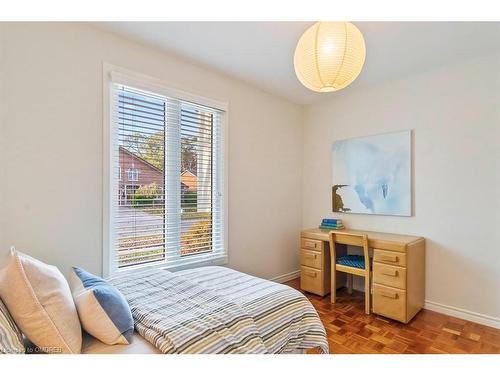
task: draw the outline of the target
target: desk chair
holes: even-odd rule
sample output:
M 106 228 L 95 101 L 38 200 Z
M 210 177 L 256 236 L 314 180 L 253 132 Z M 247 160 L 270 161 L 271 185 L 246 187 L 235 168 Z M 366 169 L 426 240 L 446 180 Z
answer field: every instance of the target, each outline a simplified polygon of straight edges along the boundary
M 367 235 L 346 233 L 331 231 L 329 235 L 331 262 L 331 303 L 335 303 L 336 299 L 336 272 L 340 271 L 348 274 L 348 287 L 349 293 L 352 293 L 352 275 L 357 275 L 365 278 L 365 310 L 366 314 L 370 314 L 370 262 L 368 246 L 368 239 Z M 363 247 L 363 256 L 355 255 L 341 255 L 337 259 L 335 243 L 340 244 L 358 246 Z

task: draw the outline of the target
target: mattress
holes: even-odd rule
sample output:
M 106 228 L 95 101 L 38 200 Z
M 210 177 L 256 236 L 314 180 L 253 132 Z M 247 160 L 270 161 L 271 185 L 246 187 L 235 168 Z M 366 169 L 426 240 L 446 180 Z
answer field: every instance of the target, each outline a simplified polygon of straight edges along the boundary
M 319 348 L 319 352 L 328 353 L 328 343 L 325 330 L 314 308 L 304 295 L 290 287 L 255 277 L 223 267 L 203 267 L 174 273 L 161 269 L 147 270 L 120 274 L 110 278 L 109 282 L 121 291 L 130 305 L 137 332 L 162 353 L 297 353 L 313 348 Z
M 146 340 L 135 331 L 132 343 L 128 345 L 109 345 L 105 344 L 88 334 L 84 333 L 82 345 L 82 354 L 161 354 L 161 352 L 153 345 Z

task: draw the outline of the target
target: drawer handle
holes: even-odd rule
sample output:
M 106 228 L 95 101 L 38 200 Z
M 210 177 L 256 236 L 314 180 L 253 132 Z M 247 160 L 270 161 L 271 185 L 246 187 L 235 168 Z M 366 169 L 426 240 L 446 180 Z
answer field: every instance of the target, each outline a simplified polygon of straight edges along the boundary
M 379 258 L 381 261 L 385 261 L 390 262 L 397 263 L 399 259 L 398 256 L 392 256 L 384 255 L 380 255 Z
M 316 278 L 317 274 L 316 272 L 310 271 L 304 271 L 305 275 L 308 276 L 315 278 Z
M 313 242 L 306 241 L 305 244 L 306 247 L 313 247 L 315 250 L 317 246 L 317 243 Z
M 396 277 L 398 276 L 398 271 L 396 270 L 385 270 L 381 271 L 381 274 L 389 276 Z
M 308 258 L 317 259 L 317 254 L 315 254 L 305 253 L 304 256 Z
M 393 299 L 397 299 L 398 298 L 398 294 L 394 292 L 381 291 L 381 293 L 380 291 L 381 296 Z

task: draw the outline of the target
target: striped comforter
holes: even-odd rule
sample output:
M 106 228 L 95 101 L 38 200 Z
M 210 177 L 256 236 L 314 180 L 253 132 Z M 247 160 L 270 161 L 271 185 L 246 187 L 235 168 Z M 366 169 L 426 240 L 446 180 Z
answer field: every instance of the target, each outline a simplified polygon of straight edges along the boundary
M 174 273 L 164 270 L 149 270 L 113 277 L 109 281 L 123 293 L 129 303 L 135 322 L 136 331 L 164 353 L 295 353 L 317 347 L 324 353 L 328 353 L 328 345 L 324 328 L 313 306 L 301 293 L 287 286 L 254 277 L 223 267 L 203 267 Z

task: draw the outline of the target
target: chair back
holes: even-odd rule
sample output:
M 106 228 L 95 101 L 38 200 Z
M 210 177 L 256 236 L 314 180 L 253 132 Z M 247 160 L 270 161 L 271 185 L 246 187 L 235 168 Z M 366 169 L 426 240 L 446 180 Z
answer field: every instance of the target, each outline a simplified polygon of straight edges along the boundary
M 335 243 L 356 246 L 362 247 L 365 260 L 365 270 L 370 268 L 370 264 L 369 259 L 368 236 L 365 234 L 359 234 L 343 232 L 335 231 L 331 231 L 329 234 L 330 249 L 332 253 L 333 257 L 335 257 Z

